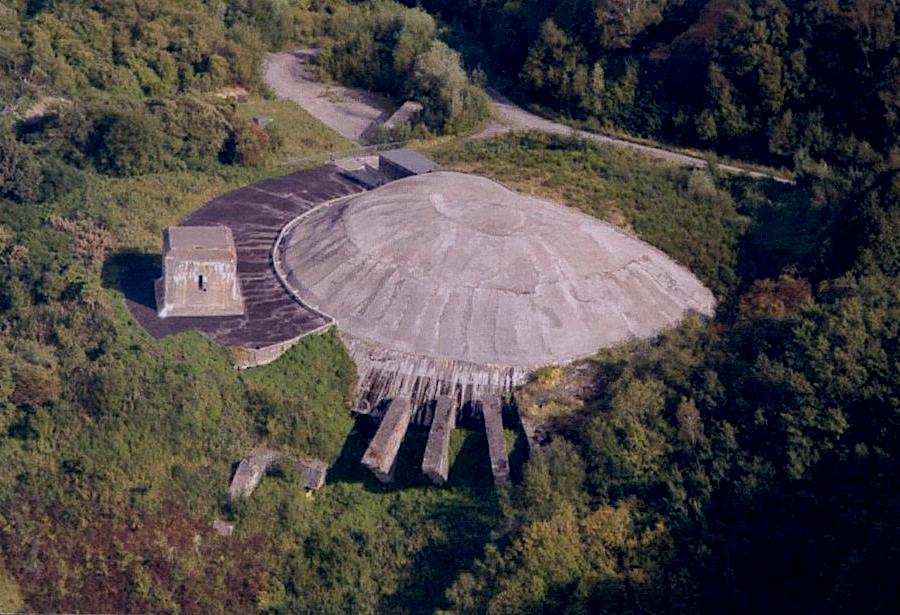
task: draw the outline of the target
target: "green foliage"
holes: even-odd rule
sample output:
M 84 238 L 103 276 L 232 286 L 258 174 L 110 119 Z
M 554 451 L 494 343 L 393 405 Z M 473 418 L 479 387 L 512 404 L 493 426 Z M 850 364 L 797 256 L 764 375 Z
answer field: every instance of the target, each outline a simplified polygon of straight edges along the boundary
M 422 118 L 428 129 L 440 134 L 464 132 L 475 128 L 489 116 L 490 108 L 486 94 L 471 82 L 462 67 L 459 55 L 436 37 L 436 26 L 431 16 L 419 9 L 407 9 L 394 1 L 380 0 L 361 6 L 339 3 L 321 27 L 325 42 L 316 64 L 331 78 L 351 85 L 385 93 L 402 101 L 412 99 L 421 102 L 425 108 Z
M 346 436 L 352 427 L 352 421 L 346 409 L 350 406 L 354 394 L 355 368 L 334 332 L 305 339 L 278 361 L 277 366 L 266 366 L 245 372 L 241 377 L 247 388 L 246 398 L 248 407 L 252 409 L 260 436 L 279 449 L 324 459 L 330 463 L 335 459 Z M 289 393 L 302 391 L 299 397 Z
M 585 506 L 584 484 L 586 473 L 583 461 L 574 446 L 562 439 L 558 439 L 537 451 L 525 467 L 522 484 L 522 499 L 520 506 L 527 519 L 534 520 L 549 519 L 561 509 L 568 506 L 581 511 Z
M 522 70 L 522 74 L 535 100 L 544 104 L 550 103 L 567 106 L 569 112 L 589 112 L 601 108 L 604 91 L 603 69 L 599 63 L 595 65 L 593 72 L 589 75 L 585 61 L 586 53 L 583 47 L 573 41 L 549 18 L 542 24 L 539 37 L 529 51 L 528 56 Z
M 141 113 L 119 113 L 113 112 L 102 116 L 95 122 L 90 136 L 87 151 L 92 157 L 94 165 L 99 171 L 118 176 L 140 175 L 159 170 L 167 148 L 160 124 L 151 116 Z
M 39 167 L 30 149 L 17 142 L 12 131 L 8 125 L 4 124 L 0 128 L 0 197 L 12 199 L 18 201 L 30 201 L 37 198 L 40 180 L 39 176 L 40 172 Z
M 195 332 L 153 341 L 129 318 L 119 289 L 121 258 L 155 259 L 160 231 L 215 194 L 277 172 L 264 154 L 296 158 L 345 145 L 295 107 L 257 97 L 238 105 L 208 95 L 226 86 L 256 87 L 263 52 L 332 27 L 322 65 L 388 92 L 427 99 L 432 130 L 468 130 L 482 117 L 481 98 L 431 16 L 389 3 L 355 4 L 237 0 L 225 2 L 15 2 L 0 7 L 0 94 L 17 122 L 0 130 L 0 548 L 0 610 L 103 612 L 454 612 L 476 613 L 891 612 L 898 599 L 897 560 L 900 313 L 897 170 L 884 171 L 896 139 L 896 34 L 888 1 L 856 2 L 534 2 L 439 3 L 467 50 L 484 49 L 484 68 L 522 80 L 528 94 L 569 113 L 689 144 L 711 137 L 723 151 L 798 164 L 799 185 L 789 187 L 675 167 L 565 138 L 529 134 L 445 148 L 434 155 L 447 166 L 490 173 L 520 189 L 546 195 L 626 227 L 696 271 L 721 299 L 714 322 L 690 319 L 655 339 L 608 350 L 574 366 L 544 370 L 528 386 L 528 399 L 557 431 L 519 472 L 521 483 L 498 495 L 492 484 L 484 433 L 453 431 L 449 484 L 434 489 L 418 470 L 427 435 L 412 429 L 401 449 L 395 486 L 381 485 L 358 463 L 369 439 L 348 416 L 354 377 L 352 363 L 335 333 L 309 337 L 272 365 L 237 373 L 226 352 Z M 260 444 L 331 461 L 327 487 L 307 498 L 289 467 L 263 480 L 252 498 L 224 505 L 228 478 L 236 460 Z M 275 116 L 274 131 L 258 132 L 248 121 L 258 113 Z M 236 526 L 227 539 L 212 532 L 211 519 L 225 517 Z M 50 95 L 61 100 L 24 121 L 24 111 Z
M 897 81 L 900 40 L 895 0 L 842 0 L 808 3 L 773 0 L 573 0 L 565 2 L 498 0 L 476 2 L 426 0 L 415 3 L 442 17 L 466 52 L 466 62 L 489 71 L 493 82 L 507 86 L 508 93 L 593 126 L 605 126 L 687 146 L 703 146 L 725 154 L 777 165 L 791 165 L 799 152 L 841 167 L 863 170 L 887 159 L 897 144 L 900 110 Z

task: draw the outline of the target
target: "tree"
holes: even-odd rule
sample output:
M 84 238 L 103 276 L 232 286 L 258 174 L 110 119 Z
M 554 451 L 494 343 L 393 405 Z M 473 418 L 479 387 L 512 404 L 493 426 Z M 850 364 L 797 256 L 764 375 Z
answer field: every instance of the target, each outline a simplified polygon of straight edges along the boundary
M 522 70 L 522 77 L 532 94 L 539 101 L 545 103 L 562 102 L 570 112 L 590 109 L 593 95 L 602 95 L 603 79 L 601 66 L 599 74 L 595 69 L 592 80 L 586 64 L 587 56 L 583 47 L 571 41 L 568 35 L 556 25 L 552 19 L 548 19 L 541 26 L 539 36 L 531 47 Z M 596 86 L 600 90 L 596 93 L 591 86 Z
M 611 50 L 627 49 L 638 35 L 648 28 L 661 22 L 663 18 L 663 12 L 668 4 L 668 0 L 601 0 L 594 3 L 594 10 L 595 22 L 599 32 L 599 42 L 603 48 Z
M 0 196 L 22 202 L 28 202 L 36 199 L 40 192 L 40 168 L 30 149 L 16 140 L 11 127 L 4 123 L 0 128 Z
M 587 447 L 588 462 L 592 468 L 592 482 L 597 485 L 600 492 L 612 496 L 627 491 L 640 491 L 651 488 L 661 479 L 665 468 L 665 460 L 671 449 L 672 430 L 664 420 L 663 415 L 666 399 L 666 388 L 660 381 L 653 379 L 639 379 L 627 373 L 618 380 L 608 411 L 597 416 L 590 421 L 584 433 Z
M 556 438 L 548 446 L 539 448 L 525 466 L 522 488 L 522 502 L 521 507 L 527 519 L 532 520 L 546 519 L 565 506 L 570 506 L 578 511 L 583 510 L 586 504 L 585 500 L 584 483 L 586 475 L 584 463 L 576 448 L 572 444 L 561 438 Z
M 412 95 L 424 105 L 423 117 L 430 128 L 438 132 L 457 132 L 473 128 L 488 115 L 488 102 L 485 94 L 470 84 L 466 75 L 460 65 L 459 54 L 440 41 L 435 41 L 426 53 L 418 57 L 415 63 L 412 78 Z
M 158 121 L 152 116 L 142 110 L 136 109 L 123 111 L 108 111 L 101 115 L 94 124 L 88 145 L 88 153 L 98 170 L 115 176 L 126 176 L 142 174 L 162 169 L 171 149 Z

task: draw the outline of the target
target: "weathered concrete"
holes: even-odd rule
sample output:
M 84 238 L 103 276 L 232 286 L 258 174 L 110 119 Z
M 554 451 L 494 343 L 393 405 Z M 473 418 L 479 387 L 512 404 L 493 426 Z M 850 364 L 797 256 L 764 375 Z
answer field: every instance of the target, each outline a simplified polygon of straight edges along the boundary
M 314 491 L 324 486 L 329 466 L 324 461 L 316 459 L 300 458 L 289 458 L 302 481 L 304 488 L 310 491 Z
M 253 453 L 241 460 L 231 482 L 229 489 L 229 498 L 233 500 L 239 497 L 247 497 L 251 495 L 267 471 L 276 465 L 280 457 L 277 451 L 264 449 Z
M 223 521 L 218 519 L 215 519 L 212 524 L 213 529 L 221 536 L 226 537 L 231 536 L 234 530 L 234 525 Z
M 436 164 L 424 156 L 414 151 L 404 148 L 381 152 L 378 157 L 378 171 L 383 175 L 391 180 L 396 180 L 415 175 L 428 173 L 436 169 Z
M 455 403 L 449 396 L 443 395 L 437 398 L 435 410 L 422 463 L 422 472 L 436 484 L 443 484 L 448 479 L 449 465 L 449 454 L 450 436 L 455 424 Z
M 459 173 L 438 171 L 392 182 L 380 188 L 331 203 L 308 214 L 287 232 L 276 255 L 287 284 L 302 301 L 336 318 L 342 334 L 372 348 L 383 348 L 392 355 L 388 359 L 411 368 L 395 372 L 407 380 L 424 375 L 418 361 L 483 366 L 490 371 L 511 367 L 521 379 L 530 369 L 552 363 L 565 363 L 633 338 L 651 337 L 680 321 L 690 310 L 711 316 L 715 305 L 714 297 L 692 274 L 658 250 L 607 223 L 565 207 L 514 192 L 486 178 Z
M 321 488 L 324 484 L 329 465 L 319 459 L 299 458 L 292 457 L 270 449 L 259 449 L 241 460 L 231 482 L 229 489 L 229 498 L 233 500 L 239 497 L 247 497 L 251 495 L 266 472 L 283 463 L 289 463 L 293 465 L 305 489 L 312 491 Z
M 492 472 L 496 487 L 507 487 L 510 483 L 509 473 L 510 475 L 509 463 L 505 445 L 502 417 L 502 405 L 500 397 L 496 395 L 487 395 L 482 402 L 482 407 L 485 430 L 487 438 Z
M 163 276 L 156 281 L 156 299 L 158 314 L 161 318 L 172 316 L 226 316 L 243 314 L 244 308 L 237 272 L 237 255 L 231 230 L 224 226 L 182 226 L 166 228 L 163 233 Z
M 413 407 L 407 398 L 401 397 L 391 401 L 390 405 L 368 447 L 362 459 L 362 463 L 372 471 L 381 482 L 393 482 L 394 471 L 398 452 L 407 431 L 413 412 Z
M 509 394 L 517 384 L 524 382 L 528 373 L 526 369 L 505 366 L 483 365 L 463 361 L 416 355 L 387 348 L 383 345 L 364 341 L 342 332 L 341 336 L 347 346 L 357 368 L 358 382 L 357 407 L 374 408 L 383 400 L 402 396 L 411 399 L 417 413 L 415 419 L 420 417 L 419 411 L 439 395 L 447 395 L 458 401 L 459 405 L 479 399 L 487 393 Z M 414 420 L 415 424 L 427 426 L 431 422 Z

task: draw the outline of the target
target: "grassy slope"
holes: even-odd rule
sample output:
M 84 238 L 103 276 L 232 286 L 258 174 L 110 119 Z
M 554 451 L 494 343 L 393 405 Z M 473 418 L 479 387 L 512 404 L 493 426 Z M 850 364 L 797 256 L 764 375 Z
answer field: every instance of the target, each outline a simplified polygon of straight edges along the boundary
M 389 592 L 398 603 L 438 606 L 457 569 L 477 558 L 498 513 L 486 468 L 463 460 L 454 466 L 454 481 L 445 489 L 428 488 L 416 470 L 425 434 L 414 434 L 404 452 L 398 485 L 389 489 L 374 483 L 358 464 L 365 441 L 354 429 L 348 408 L 355 375 L 351 361 L 334 333 L 310 337 L 273 365 L 244 372 L 235 372 L 223 350 L 195 332 L 153 341 L 130 318 L 117 288 L 102 288 L 99 270 L 74 268 L 69 275 L 82 276 L 99 312 L 113 323 L 102 357 L 69 375 L 68 392 L 51 413 L 42 409 L 27 417 L 27 437 L 0 438 L 3 464 L 0 515 L 6 522 L 0 541 L 10 571 L 30 607 L 39 610 L 167 610 L 176 606 L 202 612 L 255 610 L 257 599 L 296 608 L 321 602 L 324 611 L 343 612 L 354 599 L 374 610 Z M 87 215 L 105 221 L 117 241 L 114 251 L 132 249 L 157 253 L 160 232 L 213 195 L 285 169 L 275 165 L 250 170 L 215 165 L 206 172 L 178 172 L 123 179 L 89 175 L 83 194 L 14 216 Z M 289 479 L 265 480 L 257 496 L 235 511 L 238 529 L 232 541 L 212 535 L 210 521 L 230 514 L 223 504 L 232 464 L 253 446 L 267 444 L 336 462 L 329 484 L 311 500 Z M 243 115 L 271 114 L 281 126 L 283 144 L 274 161 L 345 148 L 348 144 L 294 105 L 259 99 L 238 107 Z M 311 540 L 326 540 L 349 550 L 360 575 L 383 581 L 345 589 L 342 566 L 322 561 L 323 587 L 312 593 L 278 596 L 277 588 L 295 560 L 313 567 L 304 546 Z M 457 434 L 453 445 L 475 459 L 487 459 L 486 447 L 476 434 Z M 422 575 L 430 554 L 441 553 L 446 563 Z M 31 233 L 36 247 L 54 234 L 45 228 Z M 3 590 L 7 600 L 16 600 L 15 585 Z M 373 547 L 346 545 L 345 540 Z

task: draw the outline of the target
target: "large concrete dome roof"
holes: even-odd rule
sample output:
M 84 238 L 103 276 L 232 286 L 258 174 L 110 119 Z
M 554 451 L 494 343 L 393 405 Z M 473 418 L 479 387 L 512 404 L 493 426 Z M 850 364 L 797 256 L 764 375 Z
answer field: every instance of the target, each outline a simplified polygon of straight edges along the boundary
M 395 181 L 370 192 L 348 197 L 313 210 L 286 228 L 276 254 L 284 280 L 301 301 L 335 318 L 342 333 L 371 345 L 414 356 L 487 365 L 527 368 L 570 361 L 632 338 L 651 336 L 682 319 L 689 310 L 710 316 L 715 304 L 712 294 L 689 272 L 656 249 L 609 224 L 562 206 L 512 191 L 487 178 L 454 172 L 436 172 Z

